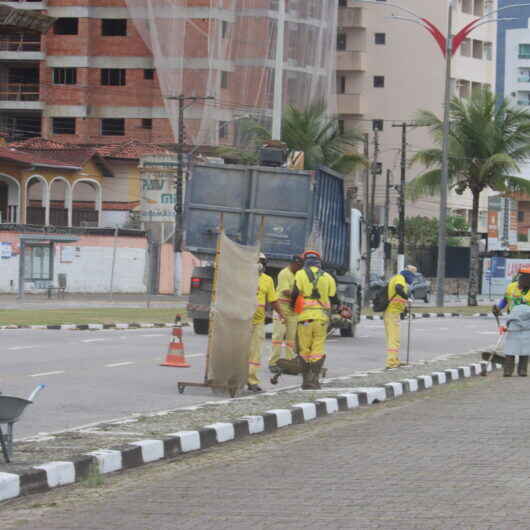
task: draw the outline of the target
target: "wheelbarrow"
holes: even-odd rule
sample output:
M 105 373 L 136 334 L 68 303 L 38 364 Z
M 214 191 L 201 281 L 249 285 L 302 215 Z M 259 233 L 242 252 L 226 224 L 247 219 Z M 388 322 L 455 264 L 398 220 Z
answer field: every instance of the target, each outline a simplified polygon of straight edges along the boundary
M 13 443 L 13 425 L 19 420 L 27 405 L 33 403 L 33 400 L 40 390 L 46 386 L 41 384 L 37 386 L 27 399 L 4 395 L 0 395 L 0 443 L 5 462 L 9 463 L 12 455 Z M 1 424 L 7 425 L 7 429 L 6 433 L 2 432 Z

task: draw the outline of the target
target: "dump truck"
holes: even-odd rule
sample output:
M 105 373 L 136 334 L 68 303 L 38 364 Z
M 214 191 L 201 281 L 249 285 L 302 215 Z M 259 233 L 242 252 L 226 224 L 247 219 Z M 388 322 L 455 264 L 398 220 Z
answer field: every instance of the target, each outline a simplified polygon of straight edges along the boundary
M 274 279 L 280 270 L 288 264 L 294 254 L 301 254 L 308 246 L 318 246 L 322 253 L 324 269 L 335 277 L 341 301 L 352 310 L 352 319 L 346 319 L 334 314 L 331 319 L 331 326 L 340 329 L 341 336 L 353 338 L 360 316 L 362 298 L 360 268 L 361 213 L 349 208 L 345 197 L 343 176 L 323 166 L 314 172 L 273 167 L 219 164 L 197 164 L 192 167 L 186 191 L 184 215 L 185 248 L 199 258 L 206 266 L 196 267 L 192 274 L 190 294 L 187 310 L 196 334 L 208 334 L 213 274 L 213 261 L 222 212 L 226 234 L 240 244 L 256 244 L 263 218 L 264 224 L 260 249 L 268 256 L 267 271 Z

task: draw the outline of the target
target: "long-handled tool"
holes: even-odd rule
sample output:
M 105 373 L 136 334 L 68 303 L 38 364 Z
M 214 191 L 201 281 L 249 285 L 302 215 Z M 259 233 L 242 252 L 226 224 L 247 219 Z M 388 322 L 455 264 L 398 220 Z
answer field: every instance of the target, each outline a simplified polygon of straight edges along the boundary
M 408 366 L 410 359 L 410 350 L 411 330 L 412 309 L 412 304 L 410 304 L 408 308 L 408 323 L 407 342 L 407 346 L 406 363 Z

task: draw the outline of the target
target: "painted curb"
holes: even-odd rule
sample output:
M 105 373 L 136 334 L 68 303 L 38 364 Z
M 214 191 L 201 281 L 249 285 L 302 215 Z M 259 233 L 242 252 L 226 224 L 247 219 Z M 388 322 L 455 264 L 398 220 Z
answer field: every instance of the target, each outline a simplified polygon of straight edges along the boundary
M 169 328 L 174 327 L 174 323 L 136 323 L 122 323 L 100 324 L 93 323 L 85 324 L 67 324 L 45 325 L 6 325 L 0 326 L 0 330 L 18 330 L 22 329 L 39 330 L 84 331 L 109 330 L 139 329 L 160 328 Z M 412 313 L 413 319 L 426 318 L 493 318 L 492 314 L 484 313 L 478 313 L 471 315 L 464 315 L 461 313 Z M 383 320 L 383 315 L 362 315 L 360 320 Z M 189 322 L 182 322 L 182 326 L 189 326 Z M 269 332 L 267 332 L 267 339 L 273 335 Z
M 449 369 L 372 387 L 359 387 L 348 389 L 334 397 L 321 398 L 314 401 L 295 404 L 288 409 L 274 409 L 257 416 L 247 416 L 235 421 L 209 424 L 196 431 L 181 431 L 168 434 L 161 439 L 140 440 L 117 447 L 102 449 L 72 458 L 70 461 L 50 462 L 36 466 L 22 474 L 0 472 L 0 502 L 85 480 L 95 468 L 102 474 L 122 471 L 165 459 L 170 460 L 186 453 L 203 450 L 231 441 L 235 441 L 258 434 L 268 434 L 290 426 L 313 421 L 321 417 L 398 398 L 408 393 L 425 391 L 436 386 L 467 378 L 486 375 L 502 366 L 483 361 L 453 369 Z
M 465 315 L 462 313 L 452 312 L 454 313 L 412 313 L 412 319 L 429 318 L 494 318 L 490 313 L 477 313 L 470 315 Z M 383 320 L 383 315 L 362 315 L 360 320 Z
M 74 324 L 40 325 L 10 325 L 0 326 L 0 330 L 18 330 L 22 329 L 31 330 L 50 330 L 73 331 L 87 331 L 110 330 L 142 329 L 161 328 L 171 328 L 175 326 L 175 323 L 120 323 L 102 324 Z M 189 326 L 189 322 L 182 322 L 183 327 Z

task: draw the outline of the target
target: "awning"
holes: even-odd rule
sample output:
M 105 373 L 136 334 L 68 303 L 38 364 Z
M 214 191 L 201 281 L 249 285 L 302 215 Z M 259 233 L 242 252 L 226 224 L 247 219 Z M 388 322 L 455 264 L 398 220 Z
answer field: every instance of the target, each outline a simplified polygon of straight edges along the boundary
M 35 12 L 31 10 L 14 8 L 9 6 L 0 4 L 0 26 L 9 26 L 17 28 L 36 31 L 42 33 L 46 33 L 50 27 L 55 22 L 55 18 Z

